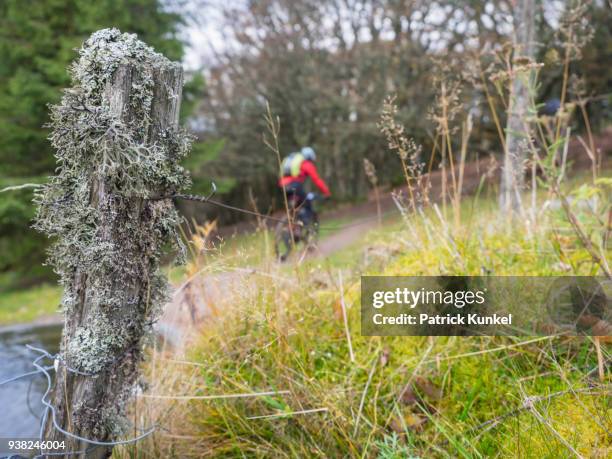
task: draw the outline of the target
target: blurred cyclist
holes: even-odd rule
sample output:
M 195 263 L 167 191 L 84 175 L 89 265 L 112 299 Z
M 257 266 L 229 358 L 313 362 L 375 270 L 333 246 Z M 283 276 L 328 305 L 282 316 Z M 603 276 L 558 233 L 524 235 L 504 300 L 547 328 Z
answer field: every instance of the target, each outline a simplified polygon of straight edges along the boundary
M 315 164 L 316 158 L 316 154 L 313 148 L 309 147 L 303 147 L 300 152 L 291 153 L 283 160 L 281 169 L 281 177 L 279 180 L 279 186 L 283 189 L 287 196 L 288 201 L 292 201 L 296 208 L 301 207 L 312 216 L 313 212 L 310 199 L 306 199 L 306 193 L 304 189 L 304 182 L 308 176 L 320 191 L 324 198 L 329 198 L 331 194 L 327 185 L 319 175 Z

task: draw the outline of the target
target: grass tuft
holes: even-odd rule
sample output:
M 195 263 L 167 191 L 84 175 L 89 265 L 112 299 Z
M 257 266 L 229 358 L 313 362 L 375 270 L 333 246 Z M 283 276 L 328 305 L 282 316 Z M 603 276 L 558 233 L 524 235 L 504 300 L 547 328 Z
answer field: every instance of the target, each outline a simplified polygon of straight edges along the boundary
M 593 337 L 362 337 L 359 331 L 359 274 L 439 274 L 552 275 L 593 273 L 595 263 L 578 241 L 567 233 L 559 243 L 561 216 L 548 211 L 535 232 L 526 226 L 509 229 L 496 219 L 492 201 L 463 201 L 462 215 L 469 216 L 459 228 L 440 221 L 433 209 L 412 220 L 409 233 L 400 225 L 390 225 L 364 236 L 357 257 L 351 247 L 352 269 L 343 268 L 345 322 L 337 267 L 315 259 L 290 267 L 269 263 L 254 279 L 247 291 L 227 291 L 215 300 L 214 308 L 224 312 L 208 321 L 180 363 L 156 349 L 150 366 L 151 394 L 192 396 L 252 394 L 244 397 L 179 400 L 139 399 L 137 424 L 158 421 L 165 429 L 144 444 L 118 453 L 137 457 L 372 457 L 575 457 L 608 457 L 612 450 L 610 433 L 610 373 L 606 370 L 603 382 L 597 379 L 598 358 Z M 610 358 L 610 349 L 603 344 L 601 350 L 606 363 Z M 561 253 L 576 260 L 572 264 L 560 262 Z

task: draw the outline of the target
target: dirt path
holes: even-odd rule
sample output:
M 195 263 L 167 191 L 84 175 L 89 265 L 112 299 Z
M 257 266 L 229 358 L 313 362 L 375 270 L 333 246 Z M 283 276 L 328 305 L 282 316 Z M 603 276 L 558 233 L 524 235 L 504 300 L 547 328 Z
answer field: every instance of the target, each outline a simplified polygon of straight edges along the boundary
M 205 324 L 206 320 L 222 313 L 222 307 L 248 298 L 256 289 L 256 276 L 272 274 L 259 272 L 256 267 L 241 267 L 218 273 L 204 273 L 194 276 L 177 287 L 170 302 L 166 306 L 162 316 L 156 325 L 157 329 L 179 354 L 185 349 L 191 338 Z M 289 260 L 295 262 L 306 256 L 324 258 L 348 247 L 358 241 L 368 232 L 376 228 L 378 224 L 376 203 L 372 196 L 366 202 L 348 207 L 341 208 L 323 215 L 322 235 L 315 253 L 300 256 L 298 251 Z M 472 193 L 478 185 L 482 173 L 486 171 L 484 160 L 467 164 L 465 170 L 464 189 L 466 194 Z M 386 215 L 397 212 L 395 205 L 390 192 L 383 192 L 380 197 L 381 214 Z M 442 174 L 438 171 L 431 174 L 431 186 L 430 195 L 432 200 L 437 201 L 441 191 Z M 325 226 L 325 220 L 340 220 L 349 222 L 338 225 L 338 229 Z M 331 231 L 326 235 L 326 228 Z
M 259 272 L 255 267 L 241 267 L 218 273 L 203 273 L 188 280 L 177 288 L 171 300 L 166 306 L 164 312 L 157 325 L 158 331 L 179 351 L 185 347 L 193 333 L 201 328 L 208 318 L 221 314 L 220 306 L 243 300 L 256 289 L 256 276 L 271 274 Z M 324 258 L 348 247 L 358 241 L 368 232 L 376 228 L 378 224 L 376 203 L 372 194 L 366 202 L 337 209 L 322 215 L 322 226 L 326 220 L 341 220 L 349 222 L 326 234 L 323 229 L 317 250 L 309 256 Z M 484 174 L 488 183 L 499 183 L 499 164 L 492 163 L 489 158 L 465 164 L 462 195 L 471 195 L 476 191 Z M 586 169 L 590 167 L 590 163 L 577 139 L 570 144 L 569 157 L 577 168 Z M 430 173 L 430 199 L 435 202 L 441 201 L 442 173 L 438 170 Z M 383 216 L 397 211 L 390 191 L 381 192 L 380 206 Z M 596 139 L 605 161 L 612 150 L 612 132 L 608 132 Z M 225 229 L 224 233 L 229 234 L 247 231 L 247 225 Z M 450 190 L 451 178 L 448 174 L 447 185 Z M 300 259 L 294 254 L 292 259 Z
M 189 338 L 200 329 L 204 322 L 222 313 L 222 306 L 241 299 L 241 297 L 253 291 L 248 285 L 254 285 L 253 269 L 243 268 L 219 273 L 201 273 L 187 280 L 174 291 L 171 301 L 167 304 L 162 315 L 155 326 L 158 333 L 176 349 L 181 349 L 189 342 Z
M 322 238 L 318 246 L 317 256 L 328 256 L 351 245 L 357 241 L 366 233 L 376 228 L 378 224 L 376 202 L 372 193 L 367 202 L 324 215 L 323 220 L 331 218 L 352 220 L 348 224 L 326 237 Z M 481 180 L 481 176 L 490 170 L 489 180 L 497 181 L 498 177 L 489 160 L 479 160 L 465 165 L 464 173 L 463 194 L 470 195 L 475 192 Z M 435 202 L 439 202 L 442 188 L 442 172 L 438 170 L 430 173 L 430 199 Z M 380 202 L 381 212 L 383 216 L 395 213 L 400 214 L 389 191 L 381 194 Z M 447 175 L 447 186 L 451 187 L 450 171 Z M 406 188 L 397 188 L 396 192 L 408 193 Z
M 338 251 L 342 250 L 350 246 L 359 240 L 364 234 L 377 228 L 378 226 L 378 222 L 376 218 L 372 219 L 368 219 L 360 223 L 353 223 L 352 225 L 321 239 L 317 247 L 316 256 L 321 257 L 327 257 Z

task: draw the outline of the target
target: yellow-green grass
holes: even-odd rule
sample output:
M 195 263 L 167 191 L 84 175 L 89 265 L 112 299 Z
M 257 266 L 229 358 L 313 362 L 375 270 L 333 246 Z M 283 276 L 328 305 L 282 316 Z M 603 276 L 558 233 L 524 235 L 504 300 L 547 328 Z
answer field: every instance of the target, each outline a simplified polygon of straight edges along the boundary
M 0 294 L 0 326 L 19 323 L 28 323 L 46 317 L 58 315 L 58 309 L 60 304 L 62 289 L 58 286 L 45 284 L 43 285 L 32 287 L 26 290 L 21 290 L 4 292 Z
M 479 425 L 524 406 L 530 396 L 544 397 L 563 390 L 564 395 L 534 405 L 580 454 L 609 453 L 610 441 L 601 426 L 609 422 L 611 413 L 605 389 L 586 373 L 597 367 L 595 348 L 591 339 L 505 338 L 369 338 L 359 336 L 357 291 L 347 295 L 349 325 L 355 361 L 351 361 L 335 289 L 313 292 L 304 287 L 289 290 L 280 286 L 261 286 L 253 304 L 237 306 L 204 333 L 188 357 L 194 366 L 157 359 L 155 374 L 162 379 L 151 388 L 153 393 L 204 396 L 257 393 L 264 391 L 290 391 L 286 394 L 239 399 L 199 400 L 173 402 L 150 400 L 159 417 L 177 438 L 159 436 L 156 454 L 166 457 L 258 457 L 372 457 L 380 453 L 382 443 L 395 433 L 411 454 L 423 457 L 515 457 L 519 451 L 531 451 L 526 457 L 570 457 L 565 446 L 551 437 L 549 430 L 527 410 L 488 431 Z M 442 400 L 425 400 L 422 406 L 397 402 L 402 391 L 415 375 L 441 388 Z M 412 426 L 424 421 L 422 430 Z M 299 412 L 322 409 L 326 411 L 309 413 Z M 248 419 L 265 415 L 273 418 Z
M 144 419 L 160 422 L 169 430 L 130 451 L 119 450 L 116 455 L 160 455 L 166 457 L 546 457 L 608 457 L 611 453 L 610 373 L 604 366 L 604 381 L 598 379 L 598 364 L 610 359 L 610 348 L 601 343 L 601 359 L 597 355 L 597 342 L 592 338 L 528 337 L 361 337 L 359 311 L 360 298 L 359 277 L 361 273 L 394 275 L 473 274 L 521 275 L 596 274 L 598 266 L 572 233 L 560 230 L 567 226 L 559 212 L 543 215 L 536 226 L 500 220 L 494 201 L 468 198 L 462 205 L 462 224 L 455 226 L 432 210 L 400 227 L 380 229 L 335 256 L 341 265 L 318 260 L 282 268 L 272 265 L 254 289 L 234 295 L 228 292 L 222 316 L 207 325 L 198 341 L 190 348 L 186 359 L 193 363 L 179 363 L 155 353 L 151 366 L 151 394 L 213 396 L 204 400 L 147 399 Z M 349 334 L 345 329 L 338 274 L 342 267 L 344 296 Z M 268 391 L 281 393 L 238 398 L 214 398 L 218 395 L 259 393 Z M 412 387 L 418 380 L 416 401 L 411 404 Z M 363 251 L 371 247 L 372 255 L 365 257 Z

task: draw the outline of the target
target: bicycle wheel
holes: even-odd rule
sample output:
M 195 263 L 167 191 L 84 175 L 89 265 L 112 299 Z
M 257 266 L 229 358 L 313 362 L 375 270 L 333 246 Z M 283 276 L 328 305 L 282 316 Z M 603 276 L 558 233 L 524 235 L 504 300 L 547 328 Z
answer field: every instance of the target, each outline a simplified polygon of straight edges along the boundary
M 316 249 L 318 243 L 319 231 L 319 223 L 318 216 L 314 211 L 304 227 L 304 233 L 305 235 L 304 242 L 307 250 L 311 251 Z
M 308 251 L 312 251 L 316 249 L 318 242 L 319 230 L 319 226 L 318 222 L 312 222 L 304 228 L 305 235 L 304 242 L 305 246 Z
M 291 251 L 292 247 L 292 242 L 288 224 L 285 218 L 283 222 L 279 222 L 276 228 L 275 233 L 275 252 L 276 256 L 279 261 L 284 262 L 288 257 Z

